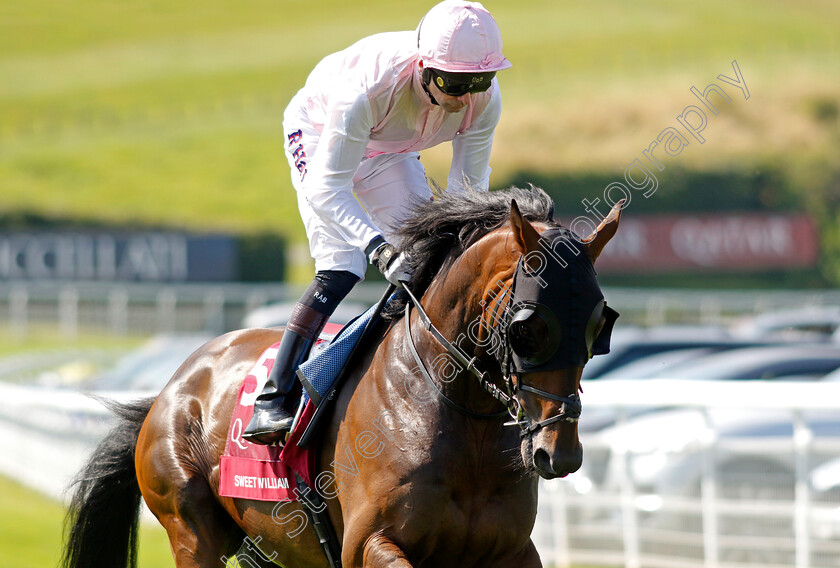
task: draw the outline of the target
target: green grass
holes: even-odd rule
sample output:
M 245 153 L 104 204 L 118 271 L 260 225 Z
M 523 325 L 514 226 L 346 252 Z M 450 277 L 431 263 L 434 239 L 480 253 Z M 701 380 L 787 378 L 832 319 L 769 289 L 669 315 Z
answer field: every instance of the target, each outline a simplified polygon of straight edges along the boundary
M 321 57 L 377 31 L 412 29 L 433 2 L 372 0 L 364 5 L 333 0 L 306 2 L 251 0 L 241 2 L 133 0 L 117 3 L 0 0 L 0 212 L 21 211 L 126 224 L 161 223 L 177 227 L 242 231 L 274 229 L 297 243 L 304 238 L 282 149 L 281 116 L 286 103 Z M 736 100 L 708 124 L 706 145 L 694 144 L 670 163 L 699 168 L 748 167 L 759 160 L 828 160 L 840 150 L 840 129 L 835 115 L 840 89 L 840 4 L 832 0 L 668 2 L 664 0 L 534 1 L 495 0 L 485 3 L 500 23 L 513 68 L 500 74 L 506 106 L 493 149 L 494 185 L 500 186 L 520 171 L 566 172 L 602 170 L 621 172 L 687 104 L 694 104 L 689 86 L 703 87 L 720 74 L 732 75 L 730 62 L 737 58 L 751 91 L 750 101 Z M 430 175 L 445 179 L 449 152 L 444 148 L 424 153 Z
M 61 505 L 33 491 L 5 478 L 0 477 L 0 566 L 9 567 L 44 568 L 55 568 L 61 555 L 65 509 Z M 139 545 L 139 568 L 174 568 L 165 531 L 157 525 L 142 523 Z
M 61 350 L 86 349 L 131 349 L 141 345 L 145 338 L 130 336 L 117 336 L 101 333 L 92 333 L 84 332 L 74 337 L 69 337 L 53 326 L 30 326 L 25 337 L 14 333 L 7 328 L 0 329 L 0 357 L 4 356 L 31 352 Z

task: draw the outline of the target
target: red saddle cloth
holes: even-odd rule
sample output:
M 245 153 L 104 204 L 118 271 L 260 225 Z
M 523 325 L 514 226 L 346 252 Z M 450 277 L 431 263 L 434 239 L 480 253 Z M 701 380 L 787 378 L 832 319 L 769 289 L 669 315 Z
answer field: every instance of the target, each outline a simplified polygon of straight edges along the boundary
M 308 485 L 312 486 L 315 469 L 315 445 L 311 445 L 305 450 L 298 448 L 297 443 L 314 413 L 315 408 L 311 401 L 307 404 L 290 438 L 284 446 L 268 446 L 250 443 L 241 437 L 244 428 L 252 418 L 254 401 L 262 389 L 274 364 L 279 342 L 265 350 L 245 378 L 239 390 L 227 437 L 225 451 L 220 460 L 220 496 L 269 501 L 286 501 L 297 500 L 295 473 Z M 329 323 L 319 342 L 327 342 L 341 327 Z

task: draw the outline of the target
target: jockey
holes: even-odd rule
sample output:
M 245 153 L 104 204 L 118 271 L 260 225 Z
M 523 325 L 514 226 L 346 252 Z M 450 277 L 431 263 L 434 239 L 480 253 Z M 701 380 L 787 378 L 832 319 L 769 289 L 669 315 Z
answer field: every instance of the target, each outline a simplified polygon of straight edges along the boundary
M 368 262 L 375 264 L 390 282 L 396 285 L 410 277 L 407 255 L 399 252 L 393 232 L 413 201 L 433 198 L 418 151 L 452 140 L 453 157 L 446 191 L 462 191 L 467 187 L 487 191 L 489 184 L 489 161 L 494 131 L 501 114 L 501 98 L 495 72 L 512 67 L 502 53 L 501 31 L 488 11 L 478 2 L 447 0 L 431 8 L 415 31 L 383 33 L 369 37 L 320 61 L 286 109 L 283 122 L 286 152 L 317 275 L 295 307 L 283 335 L 272 371 L 254 406 L 254 413 L 242 436 L 253 443 L 270 444 L 283 440 L 293 421 L 295 401 L 286 399 L 295 385 L 295 372 L 335 308 L 364 275 Z

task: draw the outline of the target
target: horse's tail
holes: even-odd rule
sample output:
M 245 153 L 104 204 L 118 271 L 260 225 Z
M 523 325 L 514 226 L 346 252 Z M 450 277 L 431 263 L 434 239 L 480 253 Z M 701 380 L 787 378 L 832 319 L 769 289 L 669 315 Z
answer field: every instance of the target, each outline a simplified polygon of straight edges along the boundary
M 151 398 L 125 404 L 108 401 L 102 401 L 118 418 L 118 423 L 97 448 L 74 482 L 75 488 L 66 518 L 67 537 L 61 563 L 62 568 L 137 568 L 137 546 L 141 497 L 134 464 L 135 449 L 141 427 L 155 399 Z

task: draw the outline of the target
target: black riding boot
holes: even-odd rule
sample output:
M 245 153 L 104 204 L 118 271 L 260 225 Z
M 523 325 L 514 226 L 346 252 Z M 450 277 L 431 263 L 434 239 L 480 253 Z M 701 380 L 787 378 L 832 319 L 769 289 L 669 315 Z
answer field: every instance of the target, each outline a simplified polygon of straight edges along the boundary
M 243 432 L 242 437 L 250 442 L 269 445 L 283 440 L 286 434 L 291 428 L 295 411 L 292 400 L 286 400 L 295 385 L 295 370 L 307 355 L 313 341 L 286 329 L 280 343 L 277 356 L 266 383 L 254 402 L 254 412 L 251 420 Z
M 298 367 L 305 359 L 312 345 L 337 305 L 347 294 L 359 278 L 351 273 L 342 271 L 325 271 L 317 273 L 315 279 L 295 307 L 282 337 L 274 365 L 263 389 L 256 399 L 252 419 L 243 431 L 242 437 L 253 443 L 269 445 L 283 441 L 291 428 L 299 398 L 291 395 L 294 391 L 296 379 L 295 373 Z
M 305 359 L 314 341 L 320 333 L 328 317 L 303 304 L 297 304 L 279 344 L 278 351 L 274 364 L 263 389 L 256 399 L 252 419 L 244 430 L 242 437 L 253 443 L 268 445 L 283 441 L 291 428 L 299 397 L 288 396 L 292 393 L 296 380 L 295 371 Z

